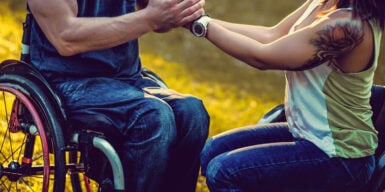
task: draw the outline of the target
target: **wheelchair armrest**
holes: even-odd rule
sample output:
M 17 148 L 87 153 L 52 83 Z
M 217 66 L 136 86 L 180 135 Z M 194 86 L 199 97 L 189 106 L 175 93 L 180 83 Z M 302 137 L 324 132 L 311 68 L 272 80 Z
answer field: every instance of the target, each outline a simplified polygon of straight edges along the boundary
M 262 124 L 278 122 L 285 122 L 286 120 L 285 113 L 284 104 L 280 104 L 270 110 L 264 115 L 262 117 L 257 123 L 257 125 Z
M 143 68 L 142 70 L 142 74 L 143 76 L 151 79 L 157 83 L 161 88 L 167 89 L 168 87 L 164 80 L 154 72 L 151 70 L 147 68 Z

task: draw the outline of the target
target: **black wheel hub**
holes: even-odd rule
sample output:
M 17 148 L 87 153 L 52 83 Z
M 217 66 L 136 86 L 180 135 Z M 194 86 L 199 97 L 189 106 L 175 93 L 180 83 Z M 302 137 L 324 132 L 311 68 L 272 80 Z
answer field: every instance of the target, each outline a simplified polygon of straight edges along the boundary
M 21 174 L 19 174 L 20 168 L 20 164 L 18 162 L 15 161 L 11 162 L 8 166 L 8 170 L 13 174 L 8 174 L 7 176 L 9 180 L 14 182 L 19 180 L 19 179 L 21 176 Z

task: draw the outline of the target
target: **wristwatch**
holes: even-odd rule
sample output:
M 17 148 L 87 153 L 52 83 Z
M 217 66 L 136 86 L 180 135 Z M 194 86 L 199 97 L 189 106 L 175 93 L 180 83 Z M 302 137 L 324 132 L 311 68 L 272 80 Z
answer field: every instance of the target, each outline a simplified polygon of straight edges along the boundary
M 212 19 L 206 14 L 203 15 L 192 23 L 191 30 L 191 31 L 195 36 L 200 37 L 205 37 L 207 35 L 208 27 L 207 29 L 208 24 Z

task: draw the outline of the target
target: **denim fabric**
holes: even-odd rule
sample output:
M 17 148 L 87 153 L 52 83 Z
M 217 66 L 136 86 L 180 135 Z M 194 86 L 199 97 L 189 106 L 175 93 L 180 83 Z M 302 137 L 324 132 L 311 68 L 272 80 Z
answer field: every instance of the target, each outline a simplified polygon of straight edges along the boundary
M 361 189 L 370 178 L 374 169 L 374 157 L 372 156 L 357 159 L 331 158 L 309 141 L 303 140 L 295 140 L 290 134 L 286 123 L 277 123 L 257 126 L 246 127 L 229 131 L 214 137 L 208 140 L 201 154 L 202 174 L 206 176 L 207 185 L 212 192 L 256 192 L 260 191 L 265 192 L 331 192 L 356 191 Z
M 192 95 L 181 94 L 169 89 L 161 89 L 150 79 L 140 78 L 133 82 L 126 82 L 121 80 L 108 78 L 72 79 L 56 85 L 56 90 L 60 92 L 68 109 L 70 117 L 81 114 L 89 114 L 105 116 L 123 136 L 124 141 L 115 147 L 119 149 L 119 154 L 122 158 L 128 191 L 147 192 L 179 191 L 190 192 L 195 191 L 199 168 L 199 156 L 208 135 L 209 117 L 201 101 Z

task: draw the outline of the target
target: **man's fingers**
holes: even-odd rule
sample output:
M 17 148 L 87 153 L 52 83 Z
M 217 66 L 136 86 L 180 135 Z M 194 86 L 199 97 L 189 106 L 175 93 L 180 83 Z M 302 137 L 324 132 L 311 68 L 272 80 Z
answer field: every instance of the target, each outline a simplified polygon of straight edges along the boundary
M 184 25 L 193 21 L 197 19 L 202 15 L 204 14 L 204 10 L 202 9 L 201 9 L 197 11 L 196 12 L 185 17 L 183 17 L 183 19 L 181 21 L 181 25 Z
M 204 0 L 183 0 L 177 5 L 177 9 L 181 10 L 181 15 L 183 16 L 187 16 L 194 13 L 200 9 L 204 8 L 205 2 Z
M 180 15 L 181 21 L 180 19 L 179 25 L 184 25 L 187 23 L 191 22 L 196 19 L 200 17 L 203 13 L 204 15 L 204 9 L 203 9 L 205 2 L 205 0 L 183 0 L 177 5 L 182 11 L 181 10 Z
M 200 17 L 204 12 L 203 7 L 205 3 L 205 0 L 150 0 L 149 4 L 146 8 L 151 8 L 153 9 L 151 13 L 155 15 L 159 14 L 159 17 L 154 17 L 154 21 L 159 29 L 169 29 L 182 26 Z

